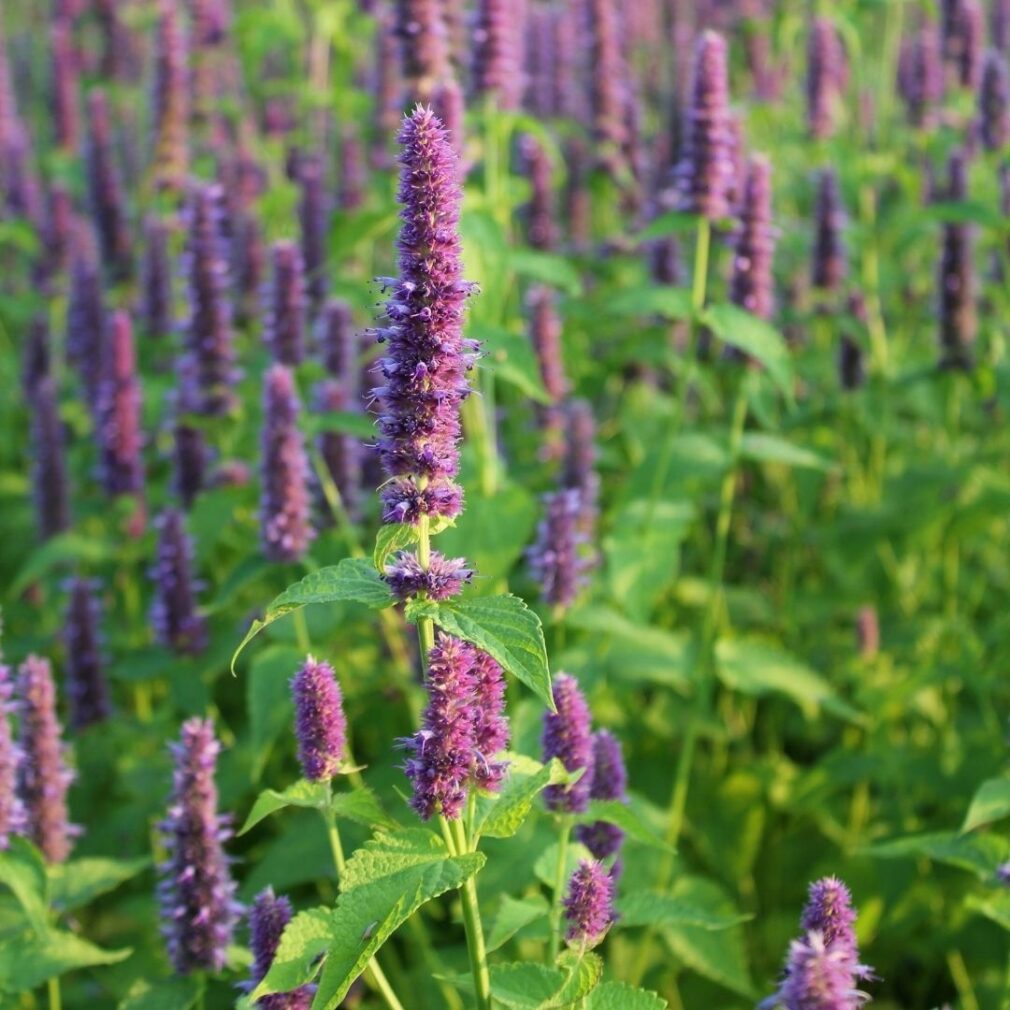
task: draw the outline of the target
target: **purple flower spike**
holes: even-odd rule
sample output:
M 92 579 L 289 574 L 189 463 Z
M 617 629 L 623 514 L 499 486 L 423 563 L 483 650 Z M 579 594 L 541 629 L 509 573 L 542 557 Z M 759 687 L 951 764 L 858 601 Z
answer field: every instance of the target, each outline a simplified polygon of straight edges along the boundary
M 318 155 L 303 155 L 299 166 L 298 181 L 300 189 L 299 211 L 301 250 L 304 270 L 310 298 L 314 309 L 321 305 L 326 295 L 327 285 L 326 271 L 328 211 L 322 162 Z
M 98 400 L 98 434 L 100 450 L 100 474 L 103 487 L 107 495 L 140 494 L 144 486 L 144 470 L 141 452 L 143 438 L 141 430 L 141 393 L 137 375 L 132 328 L 129 315 L 119 310 L 111 318 Z
M 22 757 L 22 752 L 14 740 L 10 718 L 16 707 L 12 701 L 13 687 L 10 668 L 0 663 L 0 852 L 8 848 L 10 836 L 24 834 L 27 829 L 27 819 L 24 805 L 17 793 L 18 770 Z
M 588 564 L 582 550 L 585 540 L 584 528 L 586 515 L 582 494 L 577 489 L 565 489 L 544 496 L 544 516 L 539 525 L 536 542 L 529 550 L 528 557 L 532 576 L 540 584 L 543 600 L 552 606 L 564 608 L 572 604 L 583 587 Z
M 1010 139 L 1010 77 L 1005 56 L 998 51 L 990 50 L 985 57 L 979 94 L 979 117 L 980 135 L 984 146 L 989 150 L 999 150 L 1005 147 Z
M 400 279 L 394 283 L 385 309 L 389 325 L 378 331 L 378 340 L 388 343 L 388 354 L 381 362 L 384 383 L 374 391 L 381 405 L 379 451 L 385 470 L 394 481 L 384 495 L 385 515 L 402 516 L 389 521 L 406 521 L 414 508 L 450 518 L 459 513 L 459 497 L 452 482 L 458 470 L 461 427 L 458 408 L 469 391 L 466 374 L 472 365 L 476 345 L 462 337 L 462 322 L 469 285 L 462 280 L 458 225 L 460 194 L 458 162 L 442 126 L 430 109 L 419 106 L 405 121 L 400 135 L 402 172 L 399 195 L 403 225 L 399 240 Z
M 155 583 L 155 595 L 151 611 L 151 619 L 158 641 L 163 645 L 181 654 L 197 654 L 205 648 L 207 637 L 205 621 L 197 611 L 195 593 L 196 587 L 192 575 L 192 547 L 186 533 L 182 513 L 170 508 L 160 518 L 157 524 L 159 532 L 155 565 L 151 573 Z
M 410 80 L 413 98 L 420 100 L 429 97 L 436 85 L 449 76 L 448 38 L 444 17 L 442 0 L 397 0 L 397 18 L 396 31 L 401 41 L 402 63 L 405 75 Z
M 590 94 L 592 130 L 597 162 L 604 170 L 613 174 L 620 170 L 629 136 L 627 125 L 628 100 L 631 90 L 627 67 L 623 57 L 618 9 L 613 0 L 591 0 L 586 5 L 585 15 L 588 19 L 591 50 Z M 566 49 L 574 47 L 572 38 L 559 38 L 559 43 Z
M 562 448 L 564 424 L 563 412 L 559 405 L 567 393 L 568 385 L 564 369 L 562 346 L 562 323 L 557 311 L 554 294 L 549 287 L 537 286 L 529 292 L 530 333 L 544 388 L 552 402 L 538 407 L 538 413 L 545 440 L 544 455 L 548 458 L 557 458 Z
M 810 135 L 815 139 L 822 140 L 831 136 L 835 130 L 837 108 L 845 75 L 845 55 L 835 25 L 826 17 L 817 17 L 814 21 L 808 38 L 806 84 L 807 102 L 807 122 Z
M 22 355 L 22 390 L 26 400 L 30 402 L 34 395 L 34 391 L 40 381 L 51 375 L 52 353 L 48 316 L 38 312 L 29 323 Z
M 310 517 L 311 502 L 308 487 L 309 468 L 302 437 L 297 425 L 300 407 L 291 370 L 276 363 L 267 371 L 264 381 L 263 407 L 264 415 L 261 443 L 261 465 L 262 483 L 260 517 L 261 541 L 265 555 L 272 561 L 290 562 L 303 557 L 314 535 Z
M 67 357 L 78 373 L 88 406 L 94 411 L 97 401 L 106 326 L 106 313 L 95 243 L 90 229 L 82 226 L 75 231 L 72 242 L 70 281 L 67 311 L 65 343 Z
M 523 76 L 519 44 L 522 17 L 517 0 L 478 0 L 473 41 L 473 80 L 477 95 L 494 95 L 496 108 L 511 110 L 518 108 L 523 90 L 522 80 Z
M 159 5 L 159 14 L 154 43 L 155 65 L 152 95 L 152 120 L 154 132 L 152 142 L 154 171 L 158 187 L 169 189 L 181 189 L 188 170 L 189 71 L 185 41 L 176 6 L 169 0 L 163 0 Z
M 856 914 L 852 906 L 851 893 L 845 884 L 836 877 L 825 877 L 809 885 L 808 900 L 801 917 L 801 928 L 805 931 L 817 931 L 822 935 L 826 944 L 831 945 L 839 942 L 854 952 L 857 946 L 854 930 Z
M 592 734 L 593 760 L 591 799 L 627 802 L 627 774 L 620 742 L 605 729 Z M 605 821 L 599 821 L 578 826 L 576 830 L 576 838 L 588 848 L 595 858 L 604 859 L 617 855 L 623 843 L 624 831 L 617 826 Z
M 1005 54 L 1010 50 L 1010 0 L 993 0 L 991 7 L 991 28 L 992 44 L 996 49 Z
M 466 800 L 466 787 L 476 765 L 476 751 L 474 650 L 468 643 L 441 633 L 429 654 L 427 685 L 429 701 L 423 717 L 423 729 L 401 743 L 411 754 L 403 768 L 413 784 L 412 808 L 426 821 L 438 813 L 451 820 L 458 817 Z
M 52 378 L 47 376 L 37 382 L 32 398 L 31 439 L 33 460 L 32 477 L 37 526 L 40 539 L 45 540 L 70 528 L 69 492 L 65 460 L 65 444 L 63 428 L 58 412 L 56 389 Z
M 550 785 L 543 792 L 548 809 L 561 813 L 583 813 L 587 809 L 593 785 L 594 762 L 592 737 L 590 729 L 591 717 L 587 702 L 575 678 L 561 672 L 554 678 L 553 697 L 557 712 L 545 712 L 542 740 L 544 763 L 558 757 L 568 772 L 584 770 L 579 780 L 570 785 Z
M 774 282 L 772 272 L 776 236 L 772 224 L 771 189 L 771 162 L 762 156 L 753 156 L 748 160 L 739 215 L 740 223 L 734 249 L 730 296 L 732 302 L 763 319 L 770 319 L 774 311 Z
M 18 769 L 18 793 L 25 809 L 28 823 L 27 835 L 50 863 L 64 862 L 70 855 L 72 839 L 80 831 L 68 822 L 67 793 L 74 776 L 66 764 L 64 746 L 56 713 L 56 692 L 49 661 L 33 655 L 28 657 L 20 667 L 17 691 L 20 721 L 19 743 L 22 757 Z
M 528 244 L 533 248 L 546 251 L 552 250 L 557 244 L 557 227 L 555 219 L 551 160 L 547 151 L 533 135 L 525 135 L 521 138 L 520 145 L 526 173 L 531 185 L 531 199 L 525 210 L 526 231 Z
M 71 725 L 76 731 L 106 719 L 111 711 L 101 649 L 99 628 L 101 617 L 97 582 L 76 577 L 71 583 L 64 627 L 64 643 L 66 658 L 66 685 L 71 707 Z
M 458 595 L 462 590 L 463 585 L 471 581 L 473 573 L 468 567 L 464 558 L 445 559 L 438 551 L 432 551 L 428 567 L 422 568 L 416 554 L 408 552 L 400 552 L 394 561 L 386 566 L 384 577 L 392 593 L 398 600 L 405 601 L 423 592 L 435 600 L 445 600 Z
M 197 379 L 202 397 L 201 412 L 212 415 L 226 414 L 234 404 L 233 386 L 237 378 L 228 287 L 228 260 L 222 236 L 221 220 L 222 192 L 218 186 L 195 185 L 190 192 L 185 225 L 187 236 L 182 268 L 187 280 L 189 314 L 184 324 L 184 340 L 187 353 L 195 364 Z
M 104 92 L 96 88 L 87 96 L 89 127 L 85 149 L 87 189 L 90 213 L 97 234 L 102 260 L 111 277 L 118 281 L 128 278 L 132 270 L 132 258 L 129 229 L 123 198 L 122 185 L 115 159 L 108 104 Z
M 364 155 L 360 135 L 356 127 L 350 124 L 345 124 L 341 132 L 340 153 L 340 173 L 338 203 L 341 210 L 352 211 L 362 207 L 366 197 L 368 182 L 364 160 Z
M 492 656 L 480 650 L 475 650 L 473 673 L 475 681 L 474 709 L 476 761 L 474 776 L 478 787 L 485 791 L 496 792 L 500 787 L 508 767 L 508 762 L 492 760 L 507 748 L 510 736 L 508 719 L 505 714 L 505 683 L 502 668 Z
M 46 270 L 50 276 L 63 273 L 68 267 L 74 216 L 73 199 L 66 185 L 54 181 L 49 188 L 46 211 L 45 235 L 46 255 Z
M 271 253 L 273 268 L 272 282 L 265 307 L 264 339 L 276 362 L 287 365 L 298 365 L 305 358 L 305 337 L 306 313 L 304 268 L 300 251 L 294 243 L 280 240 L 273 247 Z
M 144 245 L 140 271 L 140 294 L 139 315 L 144 334 L 149 337 L 159 339 L 168 337 L 174 329 L 174 318 L 172 284 L 172 272 L 169 257 L 168 241 L 169 233 L 167 225 L 153 214 L 144 223 Z
M 958 80 L 962 87 L 974 90 L 979 86 L 982 68 L 984 37 L 984 19 L 981 6 L 974 0 L 958 0 L 955 24 L 956 65 Z
M 923 24 L 916 36 L 905 49 L 899 68 L 899 89 L 905 103 L 909 122 L 916 128 L 926 128 L 932 125 L 936 115 L 937 106 L 943 101 L 944 81 L 940 36 L 936 24 L 928 22 Z
M 204 430 L 188 418 L 199 413 L 200 397 L 196 379 L 194 363 L 191 358 L 183 356 L 178 363 L 177 387 L 172 399 L 173 425 L 172 487 L 185 509 L 190 508 L 205 485 L 210 453 L 208 449 Z
M 74 48 L 71 21 L 65 18 L 57 18 L 51 29 L 51 107 L 57 145 L 68 152 L 76 149 L 79 131 L 78 60 Z
M 599 862 L 583 860 L 571 876 L 563 902 L 567 926 L 565 937 L 567 943 L 583 950 L 597 946 L 603 939 L 616 918 L 613 906 L 614 896 L 614 882 L 612 876 Z
M 323 364 L 329 374 L 343 383 L 357 384 L 357 374 L 358 341 L 356 335 L 351 307 L 345 302 L 339 299 L 331 299 L 325 305 L 317 323 L 317 342 L 320 348 Z
M 249 912 L 250 947 L 253 957 L 250 990 L 265 978 L 274 960 L 285 928 L 293 916 L 291 906 L 287 897 L 275 897 L 272 888 L 268 887 L 257 895 Z M 314 995 L 312 985 L 307 985 L 288 992 L 274 994 L 261 998 L 256 1005 L 261 1010 L 309 1010 Z
M 847 267 L 846 255 L 842 237 L 845 220 L 837 176 L 833 170 L 825 169 L 819 174 L 815 207 L 815 233 L 812 257 L 812 283 L 815 288 L 831 293 L 837 292 L 845 278 Z
M 967 369 L 971 364 L 971 348 L 976 335 L 977 321 L 975 306 L 975 275 L 973 263 L 973 234 L 967 223 L 949 222 L 943 225 L 941 254 L 938 268 L 940 365 L 944 368 Z M 951 200 L 964 199 L 967 168 L 964 152 L 956 151 L 951 157 L 949 165 L 949 180 L 946 197 Z
M 353 522 L 360 516 L 360 495 L 362 484 L 362 444 L 352 435 L 344 432 L 323 430 L 319 433 L 316 444 L 320 456 L 338 492 L 344 509 Z M 361 412 L 357 397 L 350 396 L 344 383 L 328 379 L 315 388 L 313 408 L 320 413 L 339 411 Z M 321 495 L 321 510 L 324 516 L 329 516 L 328 505 L 325 495 Z
M 824 937 L 815 931 L 791 943 L 786 970 L 786 975 L 773 1005 L 783 1007 L 787 1010 L 856 1010 L 869 1000 L 868 995 L 856 989 L 852 969 L 848 963 L 845 950 L 838 945 L 826 943 Z
M 346 755 L 346 718 L 344 713 L 341 690 L 331 665 L 309 656 L 291 682 L 295 708 L 299 759 L 306 779 L 316 782 L 328 781 L 338 774 Z
M 575 399 L 565 405 L 566 439 L 562 473 L 562 484 L 565 488 L 578 491 L 580 496 L 580 515 L 579 530 L 588 536 L 594 526 L 599 494 L 599 479 L 595 469 L 596 454 L 595 447 L 596 426 L 591 406 L 587 400 Z
M 160 824 L 169 858 L 159 867 L 161 879 L 158 888 L 162 918 L 162 927 L 171 963 L 180 975 L 201 971 L 216 972 L 222 970 L 240 909 L 234 899 L 235 885 L 230 876 L 229 863 L 222 844 L 231 835 L 226 818 L 218 815 L 218 797 L 214 777 L 219 748 L 211 721 L 193 718 L 183 724 L 179 743 L 171 745 L 175 763 L 173 785 L 166 818 Z
M 714 220 L 727 217 L 730 212 L 729 198 L 733 180 L 732 128 L 730 120 L 727 69 L 727 48 L 723 36 L 707 30 L 698 39 L 695 50 L 690 97 L 683 119 L 682 156 L 675 173 L 679 209 Z

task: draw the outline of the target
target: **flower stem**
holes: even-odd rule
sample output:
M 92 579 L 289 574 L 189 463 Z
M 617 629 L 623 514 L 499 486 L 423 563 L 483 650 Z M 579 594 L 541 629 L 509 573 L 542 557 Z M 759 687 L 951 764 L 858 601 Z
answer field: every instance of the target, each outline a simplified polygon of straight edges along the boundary
M 58 976 L 48 979 L 48 986 L 49 1010 L 61 1010 L 61 996 L 60 981 Z
M 422 668 L 426 678 L 428 669 L 428 656 L 434 645 L 434 627 L 433 620 L 429 617 L 421 617 L 417 623 L 421 656 Z M 425 513 L 418 518 L 418 545 L 417 556 L 420 567 L 426 571 L 430 564 L 431 553 L 430 542 L 430 523 L 429 516 Z
M 569 845 L 572 828 L 572 816 L 566 815 L 562 817 L 558 843 L 558 852 L 549 922 L 549 930 L 550 936 L 547 963 L 552 966 L 555 964 L 560 950 L 562 901 Z
M 475 987 L 478 1010 L 491 1010 L 491 1000 L 490 979 L 485 942 L 480 914 L 476 886 L 476 878 L 472 874 L 460 888 L 462 910 L 472 974 Z M 471 850 L 462 821 L 458 819 L 448 822 L 457 852 L 462 854 Z

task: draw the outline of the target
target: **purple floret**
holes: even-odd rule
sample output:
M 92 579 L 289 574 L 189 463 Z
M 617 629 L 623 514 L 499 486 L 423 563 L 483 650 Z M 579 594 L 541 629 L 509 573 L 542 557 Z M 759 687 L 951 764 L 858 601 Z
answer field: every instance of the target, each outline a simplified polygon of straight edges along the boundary
M 427 569 L 422 567 L 415 553 L 409 552 L 400 552 L 395 559 L 386 566 L 384 577 L 394 596 L 401 601 L 405 601 L 424 592 L 433 600 L 446 600 L 461 593 L 463 585 L 471 581 L 473 573 L 463 558 L 445 558 L 440 552 L 432 551 Z
M 563 902 L 567 926 L 565 938 L 570 945 L 583 949 L 592 948 L 601 942 L 616 918 L 613 907 L 613 878 L 599 862 L 583 860 L 572 874 Z
M 571 785 L 549 785 L 543 792 L 548 809 L 561 813 L 584 813 L 588 807 L 594 776 L 593 745 L 591 731 L 591 716 L 587 702 L 575 678 L 561 672 L 554 678 L 553 697 L 557 712 L 545 712 L 542 739 L 544 763 L 557 757 L 568 772 L 584 770 L 579 779 Z
M 332 667 L 309 656 L 291 682 L 296 718 L 295 726 L 299 757 L 305 778 L 311 781 L 328 781 L 337 774 L 346 756 L 346 720 L 340 687 Z

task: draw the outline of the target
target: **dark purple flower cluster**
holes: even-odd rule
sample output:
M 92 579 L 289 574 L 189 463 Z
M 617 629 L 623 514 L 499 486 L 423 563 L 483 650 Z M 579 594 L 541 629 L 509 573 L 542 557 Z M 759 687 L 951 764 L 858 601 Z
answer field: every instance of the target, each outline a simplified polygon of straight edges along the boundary
M 993 0 L 991 7 L 991 31 L 992 43 L 995 48 L 1005 54 L 1010 50 L 1010 0 Z
M 977 323 L 975 300 L 975 273 L 973 261 L 973 234 L 969 224 L 951 220 L 943 225 L 941 253 L 938 266 L 938 300 L 940 364 L 943 368 L 966 369 L 971 366 L 971 349 L 976 335 Z M 950 157 L 948 182 L 946 197 L 951 200 L 965 199 L 967 164 L 964 152 L 957 151 Z
M 504 715 L 504 684 L 500 665 L 468 643 L 441 633 L 428 658 L 427 690 L 429 699 L 420 732 L 401 742 L 411 755 L 403 768 L 413 784 L 412 806 L 425 821 L 438 813 L 451 820 L 459 816 L 471 786 L 492 791 L 498 788 L 504 776 L 506 763 L 493 760 L 508 741 L 507 721 Z
M 270 560 L 288 562 L 297 560 L 304 555 L 314 535 L 311 523 L 311 502 L 308 484 L 309 470 L 302 437 L 297 425 L 300 407 L 291 370 L 280 364 L 274 364 L 264 377 L 263 422 L 261 449 L 261 473 L 262 481 L 260 518 L 261 540 L 264 552 Z
M 562 450 L 564 422 L 563 411 L 560 405 L 567 393 L 568 386 L 565 374 L 562 349 L 562 323 L 557 311 L 555 297 L 551 289 L 545 286 L 535 286 L 529 293 L 528 298 L 530 317 L 530 335 L 537 358 L 542 382 L 551 402 L 537 408 L 545 440 L 544 453 L 547 458 L 556 458 Z
M 523 69 L 520 51 L 520 40 L 522 29 L 522 16 L 519 3 L 514 0 L 478 0 L 473 39 L 473 83 L 478 94 L 494 95 L 496 107 L 512 111 L 519 106 L 523 90 Z
M 235 885 L 231 878 L 228 859 L 221 844 L 231 835 L 226 818 L 218 814 L 218 795 L 213 777 L 220 748 L 210 721 L 194 717 L 183 724 L 179 743 L 170 746 L 176 763 L 167 815 L 160 825 L 168 855 L 159 869 L 161 879 L 158 887 L 164 934 L 173 969 L 182 974 L 200 971 L 216 972 L 222 969 L 240 909 L 234 899 Z
M 569 488 L 544 495 L 544 515 L 539 525 L 536 540 L 528 552 L 531 575 L 540 585 L 543 600 L 552 606 L 566 608 L 574 602 L 584 585 L 589 561 L 582 551 L 586 541 L 584 530 L 586 516 L 582 493 L 577 489 Z
M 197 610 L 195 593 L 197 588 L 192 575 L 192 548 L 186 533 L 182 514 L 174 509 L 167 509 L 156 523 L 159 531 L 155 566 L 151 573 L 156 588 L 151 609 L 151 619 L 158 641 L 163 645 L 183 654 L 197 654 L 205 648 L 207 639 L 206 623 Z
M 599 730 L 592 735 L 593 762 L 592 766 L 590 799 L 627 802 L 627 774 L 620 742 L 608 730 Z M 625 834 L 620 827 L 604 820 L 576 827 L 576 838 L 586 846 L 596 859 L 605 859 L 619 854 Z
M 171 267 L 168 244 L 169 231 L 167 225 L 158 217 L 151 215 L 146 219 L 144 227 L 144 242 L 140 270 L 140 286 L 139 315 L 145 336 L 156 338 L 167 338 L 174 330 L 174 316 Z
M 21 759 L 18 765 L 17 790 L 27 818 L 27 835 L 50 863 L 64 862 L 70 855 L 73 837 L 80 831 L 68 822 L 67 793 L 74 776 L 66 762 L 66 755 L 56 711 L 56 690 L 49 661 L 31 654 L 20 666 L 17 689 L 18 709 L 20 726 L 19 739 Z
M 128 277 L 132 270 L 132 256 L 129 227 L 123 198 L 121 181 L 115 161 L 112 132 L 107 100 L 104 91 L 95 88 L 88 96 L 89 125 L 85 149 L 87 190 L 91 217 L 97 234 L 103 262 L 111 277 L 117 281 Z
M 418 100 L 427 99 L 438 84 L 449 76 L 449 62 L 448 39 L 441 0 L 397 0 L 396 34 L 400 37 L 402 49 L 402 66 L 412 88 L 412 97 Z
M 835 130 L 837 109 L 845 76 L 845 54 L 834 24 L 827 17 L 816 17 L 813 22 L 808 40 L 806 83 L 808 129 L 813 138 L 820 140 L 830 137 Z
M 553 696 L 556 712 L 545 712 L 542 739 L 543 754 L 545 763 L 557 757 L 568 772 L 584 771 L 579 780 L 569 785 L 550 785 L 543 792 L 548 809 L 562 813 L 584 813 L 587 809 L 593 786 L 594 761 L 590 711 L 586 700 L 575 678 L 561 672 L 553 680 Z
M 86 401 L 93 411 L 97 401 L 106 326 L 106 313 L 96 247 L 91 230 L 84 225 L 75 229 L 71 242 L 71 259 L 65 340 L 66 356 L 78 373 Z
M 24 347 L 22 353 L 22 390 L 26 401 L 31 403 L 38 383 L 52 374 L 52 350 L 48 314 L 40 312 L 33 316 L 28 326 Z
M 681 158 L 675 172 L 679 209 L 714 220 L 727 217 L 731 210 L 729 199 L 733 181 L 732 131 L 729 104 L 726 43 L 722 36 L 712 31 L 705 31 L 696 43 L 689 100 L 683 113 Z
M 823 292 L 836 293 L 844 281 L 847 269 L 847 260 L 842 234 L 845 224 L 845 215 L 836 173 L 829 168 L 819 172 L 814 214 L 815 220 L 814 245 L 812 255 L 812 285 Z
M 588 0 L 583 15 L 588 22 L 591 59 L 590 70 L 590 107 L 596 162 L 613 175 L 621 169 L 628 140 L 628 100 L 631 89 L 627 66 L 622 49 L 621 28 L 617 5 L 610 0 Z M 572 39 L 559 40 L 566 49 L 572 47 Z
M 200 413 L 201 399 L 197 381 L 195 363 L 191 357 L 183 356 L 177 365 L 177 381 L 172 400 L 173 425 L 172 486 L 184 508 L 189 509 L 205 485 L 210 454 L 203 428 L 193 422 L 193 416 Z
M 76 149 L 80 130 L 79 123 L 79 102 L 78 57 L 75 51 L 70 18 L 57 17 L 52 26 L 50 36 L 51 76 L 51 108 L 56 144 L 69 153 Z
M 754 156 L 748 159 L 739 213 L 740 224 L 734 247 L 733 266 L 730 288 L 731 302 L 764 319 L 770 319 L 774 310 L 774 280 L 772 270 L 776 237 L 772 222 L 771 162 L 762 156 Z
M 97 404 L 98 425 L 97 430 L 100 452 L 100 474 L 103 488 L 108 495 L 141 494 L 144 486 L 144 467 L 141 453 L 143 438 L 141 427 L 141 390 L 137 372 L 132 326 L 129 316 L 123 311 L 117 311 L 110 319 Z
M 986 149 L 994 151 L 1003 149 L 1010 140 L 1010 76 L 1005 55 L 995 50 L 991 50 L 986 53 L 978 99 L 979 105 L 979 131 L 982 142 Z
M 36 382 L 32 397 L 31 440 L 33 460 L 32 467 L 32 479 L 37 528 L 41 539 L 45 540 L 68 529 L 71 523 L 68 484 L 65 459 L 65 443 L 63 426 L 58 413 L 56 388 L 52 377 L 46 376 Z
M 561 482 L 563 488 L 578 491 L 580 512 L 576 528 L 586 542 L 591 540 L 595 526 L 599 494 L 599 478 L 595 470 L 596 458 L 595 442 L 596 426 L 591 404 L 583 399 L 572 399 L 565 406 L 565 449 L 562 463 Z
M 106 719 L 110 713 L 110 705 L 101 649 L 100 628 L 101 616 L 97 581 L 78 578 L 71 580 L 64 626 L 64 644 L 66 656 L 66 686 L 71 708 L 71 725 L 76 731 Z
M 520 147 L 526 175 L 530 182 L 531 198 L 524 211 L 527 241 L 532 248 L 548 251 L 556 247 L 558 236 L 558 228 L 555 220 L 552 166 L 549 154 L 541 142 L 531 135 L 525 135 L 521 138 Z
M 401 551 L 395 559 L 386 566 L 384 577 L 393 595 L 402 602 L 424 592 L 433 600 L 444 600 L 458 595 L 465 583 L 469 583 L 473 575 L 464 558 L 446 558 L 437 551 L 432 551 L 427 569 L 422 567 L 415 553 Z
M 284 896 L 276 897 L 271 887 L 267 887 L 256 896 L 248 914 L 250 937 L 250 950 L 253 957 L 250 990 L 265 978 L 274 960 L 285 928 L 292 918 L 292 909 L 289 900 Z M 261 998 L 255 1005 L 262 1010 L 309 1010 L 314 992 L 310 984 L 285 993 L 278 993 Z
M 28 824 L 24 805 L 17 791 L 18 770 L 23 754 L 14 739 L 10 718 L 16 707 L 12 701 L 14 687 L 9 666 L 0 663 L 0 852 L 8 847 L 11 836 L 25 833 Z
M 346 756 L 346 718 L 344 713 L 341 690 L 331 665 L 308 656 L 291 683 L 296 716 L 296 731 L 299 759 L 306 779 L 316 782 L 330 780 L 337 774 Z
M 305 358 L 306 305 L 304 268 L 301 254 L 294 242 L 280 241 L 272 247 L 271 254 L 273 269 L 272 281 L 265 304 L 264 339 L 275 361 L 287 365 L 297 365 Z
M 188 139 L 189 99 L 189 81 L 188 58 L 183 31 L 176 6 L 168 0 L 161 0 L 154 42 L 154 76 L 152 92 L 153 164 L 157 183 L 161 188 L 180 189 L 185 180 L 189 163 Z
M 909 122 L 916 128 L 930 127 L 935 117 L 936 108 L 943 99 L 944 81 L 940 36 L 936 24 L 926 21 L 903 49 L 899 67 L 899 90 L 905 103 Z
M 614 882 L 612 876 L 599 862 L 583 860 L 572 874 L 563 903 L 567 926 L 565 937 L 567 943 L 583 950 L 597 946 L 603 939 L 616 918 L 613 906 L 614 896 Z

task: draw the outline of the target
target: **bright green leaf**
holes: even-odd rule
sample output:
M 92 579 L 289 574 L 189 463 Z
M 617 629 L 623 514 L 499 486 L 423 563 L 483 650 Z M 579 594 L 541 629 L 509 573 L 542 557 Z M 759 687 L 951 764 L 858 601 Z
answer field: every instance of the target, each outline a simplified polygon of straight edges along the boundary
M 312 979 L 318 971 L 318 959 L 335 937 L 332 920 L 332 910 L 324 907 L 318 907 L 297 913 L 284 929 L 281 940 L 268 973 L 257 988 L 256 998 L 265 993 L 286 992 L 296 988 Z
M 49 894 L 46 867 L 39 851 L 25 839 L 19 836 L 13 836 L 7 850 L 0 850 L 0 883 L 10 888 L 34 929 L 40 934 L 47 930 Z
M 981 880 L 991 882 L 996 867 L 1010 855 L 1010 844 L 1002 837 L 992 834 L 974 833 L 966 836 L 952 832 L 937 832 L 911 836 L 878 843 L 863 850 L 867 854 L 882 859 L 923 857 L 975 873 Z
M 741 458 L 760 462 L 777 463 L 792 467 L 812 469 L 825 471 L 833 468 L 834 464 L 829 460 L 812 451 L 796 445 L 783 438 L 775 435 L 757 432 L 745 432 L 741 438 L 740 452 Z
M 702 314 L 701 322 L 710 328 L 719 339 L 745 353 L 763 366 L 787 398 L 792 398 L 793 369 L 788 347 L 780 333 L 767 322 L 732 304 L 721 304 L 708 307 Z
M 47 930 L 41 934 L 29 933 L 5 938 L 0 947 L 0 991 L 21 992 L 37 988 L 49 979 L 77 969 L 117 963 L 130 955 L 130 949 L 107 950 L 98 947 L 70 932 Z
M 589 995 L 586 1005 L 586 1010 L 666 1010 L 669 1004 L 655 993 L 633 987 L 625 983 L 615 981 L 602 983 Z
M 477 829 L 480 835 L 498 838 L 512 837 L 519 829 L 529 814 L 536 796 L 549 785 L 569 782 L 577 778 L 566 771 L 560 761 L 554 759 L 546 766 L 524 755 L 510 754 L 508 772 L 499 794 L 492 797 L 481 797 L 478 802 Z
M 509 265 L 514 272 L 522 277 L 557 288 L 572 296 L 579 296 L 582 291 L 582 282 L 578 272 L 572 264 L 562 256 L 530 249 L 513 249 L 509 255 Z
M 688 320 L 693 313 L 691 293 L 688 289 L 659 285 L 649 285 L 620 291 L 607 301 L 607 311 L 612 315 L 624 318 L 633 318 L 645 316 L 658 316 L 670 321 Z
M 199 984 L 193 976 L 183 978 L 141 979 L 134 983 L 127 995 L 118 1005 L 118 1010 L 190 1010 L 195 1004 L 199 995 Z
M 373 564 L 376 571 L 381 573 L 385 571 L 386 564 L 390 556 L 416 542 L 419 536 L 418 528 L 412 524 L 404 523 L 382 525 L 379 529 L 373 553 Z
M 547 916 L 549 909 L 548 901 L 541 895 L 537 894 L 526 898 L 514 898 L 509 895 L 504 895 L 487 937 L 486 946 L 489 953 L 500 948 L 522 929 L 534 922 Z
M 617 904 L 619 915 L 618 925 L 622 927 L 675 925 L 680 926 L 689 926 L 710 930 L 724 930 L 750 920 L 752 916 L 734 912 L 718 913 L 707 907 L 696 905 L 685 899 L 654 891 L 634 891 L 620 898 Z
M 270 789 L 264 790 L 257 798 L 238 835 L 244 834 L 261 821 L 279 810 L 291 806 L 324 810 L 329 801 L 330 789 L 330 782 L 312 782 L 302 779 L 280 792 Z
M 986 780 L 977 790 L 971 802 L 961 830 L 965 833 L 998 820 L 1010 816 L 1010 779 L 1003 778 Z
M 84 906 L 98 896 L 113 890 L 150 866 L 151 861 L 148 857 L 120 860 L 98 857 L 86 857 L 59 864 L 49 866 L 52 904 L 61 910 L 68 911 Z
M 494 373 L 496 377 L 513 385 L 526 396 L 542 404 L 549 404 L 552 400 L 543 385 L 538 361 L 528 336 L 488 325 L 473 325 L 468 335 L 482 344 L 481 369 L 485 368 Z
M 592 800 L 587 812 L 578 816 L 577 821 L 581 824 L 603 821 L 613 824 L 622 829 L 629 839 L 644 845 L 661 850 L 672 851 L 670 846 L 647 825 L 631 806 L 617 800 L 606 801 Z

